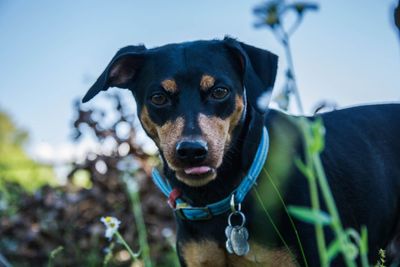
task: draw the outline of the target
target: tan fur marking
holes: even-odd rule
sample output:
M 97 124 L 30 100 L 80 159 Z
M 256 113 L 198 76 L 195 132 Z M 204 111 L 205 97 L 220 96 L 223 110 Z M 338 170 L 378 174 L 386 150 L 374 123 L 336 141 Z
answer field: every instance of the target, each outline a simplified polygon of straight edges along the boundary
M 160 127 L 157 127 L 157 133 L 160 140 L 160 148 L 163 152 L 166 159 L 169 165 L 173 169 L 175 169 L 174 158 L 175 160 L 175 149 L 177 141 L 181 138 L 184 126 L 184 120 L 182 117 L 178 117 L 175 121 L 169 121 Z
M 216 242 L 207 240 L 196 242 L 192 241 L 181 246 L 182 250 L 182 255 L 188 267 L 223 267 L 227 266 L 226 261 L 226 256 L 224 248 L 219 247 Z
M 161 127 L 155 124 L 151 119 L 149 115 L 146 107 L 143 107 L 140 117 L 141 122 L 144 128 L 152 139 L 153 139 L 159 148 L 159 149 L 163 151 L 165 157 L 170 167 L 174 168 L 174 152 L 176 143 L 181 137 L 184 125 L 184 120 L 182 117 L 178 117 L 175 121 L 168 121 L 163 125 Z
M 198 187 L 202 186 L 216 178 L 215 173 L 212 173 L 206 177 L 201 179 L 190 179 L 185 177 L 181 172 L 177 172 L 176 175 L 177 179 L 183 182 L 187 185 L 193 187 Z
M 203 136 L 208 144 L 209 156 L 208 160 L 214 168 L 218 168 L 222 163 L 224 154 L 227 150 L 231 141 L 231 135 L 234 129 L 237 125 L 239 121 L 243 111 L 244 106 L 243 103 L 243 99 L 237 95 L 235 103 L 235 109 L 233 113 L 228 118 L 224 119 L 212 116 L 207 116 L 203 114 L 199 114 L 198 121 Z M 211 180 L 215 179 L 215 175 L 205 181 L 201 181 L 203 185 Z
M 176 84 L 175 80 L 171 79 L 166 79 L 161 82 L 162 87 L 167 91 L 171 93 L 176 93 L 178 90 L 177 84 Z
M 236 96 L 235 103 L 235 109 L 231 116 L 230 115 L 230 120 L 229 135 L 231 135 L 234 129 L 237 125 L 242 115 L 244 107 L 243 98 L 240 96 Z
M 297 266 L 295 261 L 287 250 L 283 249 L 269 249 L 258 244 L 250 241 L 250 250 L 248 254 L 244 256 L 240 257 L 235 255 L 228 255 L 228 266 L 237 267 L 251 267 L 255 266 L 272 267 L 291 267 Z
M 206 140 L 208 144 L 209 153 L 210 157 L 210 161 L 214 163 L 214 167 L 218 167 L 221 165 L 223 158 L 223 153 L 227 148 L 227 140 L 229 128 L 229 120 L 227 119 L 224 120 L 220 118 L 216 117 L 209 117 L 203 114 L 199 114 L 198 120 L 203 136 Z
M 285 249 L 269 249 L 254 242 L 250 241 L 250 250 L 248 254 L 244 256 L 238 256 L 227 253 L 224 247 L 220 247 L 216 242 L 208 240 L 203 240 L 198 242 L 192 241 L 184 244 L 180 244 L 182 252 L 182 255 L 188 267 L 223 267 L 227 266 L 232 267 L 254 267 L 258 266 L 269 267 L 292 267 L 297 266 L 295 259 L 292 258 L 289 252 Z
M 156 124 L 152 121 L 149 115 L 148 111 L 146 107 L 143 107 L 142 111 L 141 112 L 140 118 L 142 125 L 147 132 L 153 140 L 157 143 L 159 141 L 157 133 L 157 128 Z
M 215 78 L 209 75 L 206 74 L 202 76 L 200 82 L 200 89 L 204 91 L 206 91 L 212 87 L 214 86 L 215 82 Z

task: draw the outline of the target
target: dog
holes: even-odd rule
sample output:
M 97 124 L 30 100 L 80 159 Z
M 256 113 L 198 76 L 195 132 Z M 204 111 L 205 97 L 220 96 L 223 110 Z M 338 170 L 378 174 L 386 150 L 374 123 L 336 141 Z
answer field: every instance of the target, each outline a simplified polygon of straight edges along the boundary
M 137 113 L 143 128 L 158 147 L 163 164 L 162 174 L 154 172 L 155 182 L 166 195 L 175 215 L 177 228 L 177 250 L 181 266 L 320 266 L 314 225 L 288 218 L 287 205 L 311 207 L 309 184 L 295 163 L 296 159 L 304 159 L 304 144 L 298 122 L 300 118 L 277 110 L 261 108 L 257 101 L 272 91 L 277 71 L 278 57 L 270 52 L 227 37 L 221 40 L 198 41 L 172 44 L 149 49 L 142 45 L 121 48 L 84 97 L 82 102 L 87 102 L 101 91 L 113 87 L 131 90 L 137 104 Z M 388 258 L 396 259 L 400 253 L 400 104 L 387 104 L 354 107 L 320 114 L 306 119 L 322 118 L 325 130 L 325 147 L 320 157 L 344 228 L 353 228 L 359 231 L 363 225 L 368 228 L 369 262 L 376 263 L 379 249 L 387 249 Z M 323 231 L 328 244 L 334 241 L 334 233 L 326 226 Z M 344 266 L 344 258 L 340 255 L 331 262 L 331 266 Z M 327 208 L 321 199 L 322 211 Z

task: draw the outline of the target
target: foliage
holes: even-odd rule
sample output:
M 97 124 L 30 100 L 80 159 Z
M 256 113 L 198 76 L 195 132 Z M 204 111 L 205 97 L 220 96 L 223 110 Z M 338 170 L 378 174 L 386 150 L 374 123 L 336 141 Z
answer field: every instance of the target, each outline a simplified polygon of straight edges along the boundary
M 77 102 L 75 106 L 77 115 L 74 124 L 74 138 L 78 140 L 87 136 L 93 136 L 99 144 L 109 142 L 114 144 L 112 150 L 105 153 L 89 154 L 83 163 L 74 163 L 65 186 L 54 187 L 44 186 L 31 195 L 22 191 L 18 199 L 14 199 L 18 212 L 10 216 L 0 213 L 0 250 L 3 256 L 15 266 L 81 266 L 102 266 L 107 259 L 107 266 L 130 266 L 129 252 L 117 241 L 110 245 L 104 235 L 105 229 L 99 219 L 104 216 L 113 216 L 121 219 L 120 234 L 134 251 L 143 250 L 142 245 L 138 240 L 140 236 L 139 224 L 145 223 L 145 238 L 149 248 L 148 254 L 155 266 L 173 266 L 176 261 L 175 253 L 171 245 L 171 239 L 174 239 L 174 224 L 171 212 L 167 207 L 164 196 L 156 189 L 150 178 L 151 164 L 157 161 L 155 157 L 144 152 L 136 139 L 136 116 L 127 112 L 122 106 L 119 96 L 110 96 L 109 100 L 113 105 L 113 112 L 118 114 L 108 126 L 103 123 L 106 112 L 100 109 L 84 110 Z M 141 199 L 136 204 L 132 202 L 127 182 L 134 182 L 137 186 L 137 194 Z M 129 125 L 126 136 L 118 135 L 120 124 Z M 133 212 L 134 206 L 141 211 L 141 221 L 138 225 L 137 214 Z M 6 184 L 7 188 L 21 188 L 17 185 Z M 64 249 L 53 253 L 60 245 Z
M 368 266 L 366 228 L 363 227 L 361 234 L 352 228 L 344 229 L 332 194 L 320 158 L 320 154 L 323 150 L 324 138 L 325 131 L 321 120 L 310 122 L 303 118 L 300 121 L 300 127 L 302 131 L 305 148 L 305 163 L 298 159 L 297 164 L 300 170 L 308 180 L 310 188 L 311 208 L 290 207 L 291 215 L 301 220 L 315 225 L 316 234 L 321 266 L 329 266 L 332 261 L 341 253 L 347 266 L 357 266 L 356 260 L 359 253 L 363 267 Z M 326 244 L 322 226 L 330 227 L 335 235 L 335 240 L 330 244 Z M 326 212 L 320 210 L 320 198 L 326 203 L 327 208 Z M 299 214 L 299 209 L 304 213 Z
M 55 184 L 54 174 L 51 167 L 43 164 L 38 163 L 29 158 L 22 148 L 26 143 L 28 139 L 28 135 L 27 132 L 17 127 L 10 117 L 4 112 L 0 111 L 0 186 L 0 190 L 4 196 L 8 195 L 4 187 L 4 182 L 14 182 L 20 185 L 25 189 L 32 192 L 41 186 L 47 184 Z M 11 198 L 13 196 L 7 196 L 7 198 Z

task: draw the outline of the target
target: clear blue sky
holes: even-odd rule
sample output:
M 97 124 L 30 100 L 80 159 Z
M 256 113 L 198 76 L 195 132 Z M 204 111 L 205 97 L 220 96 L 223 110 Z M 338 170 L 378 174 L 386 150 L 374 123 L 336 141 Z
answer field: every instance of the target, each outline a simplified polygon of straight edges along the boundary
M 226 33 L 247 43 L 268 49 L 281 56 L 279 76 L 283 76 L 285 67 L 282 50 L 268 30 L 256 30 L 253 26 L 255 19 L 251 9 L 262 1 L 257 0 L 245 1 L 221 1 L 213 0 L 193 1 L 153 1 L 116 1 L 102 0 L 70 1 L 43 1 L 1 0 L 0 8 L 0 107 L 10 113 L 17 123 L 30 131 L 33 143 L 44 142 L 55 145 L 68 141 L 72 116 L 72 102 L 83 95 L 117 50 L 125 45 L 143 43 L 149 48 L 167 43 L 199 39 L 222 38 Z M 393 27 L 391 10 L 395 4 L 395 0 L 336 0 L 332 1 L 318 1 L 321 11 L 308 14 L 292 41 L 296 69 L 305 109 L 309 112 L 320 99 L 334 100 L 341 106 L 400 100 L 400 44 Z M 276 89 L 280 88 L 282 81 L 280 77 Z

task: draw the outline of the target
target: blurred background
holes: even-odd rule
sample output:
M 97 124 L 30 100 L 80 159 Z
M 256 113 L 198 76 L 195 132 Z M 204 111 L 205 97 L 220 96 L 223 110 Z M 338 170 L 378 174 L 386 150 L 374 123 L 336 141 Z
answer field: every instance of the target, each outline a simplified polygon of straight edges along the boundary
M 145 135 L 135 115 L 135 103 L 129 92 L 113 89 L 101 94 L 89 103 L 81 106 L 80 100 L 120 47 L 143 43 L 149 48 L 173 42 L 220 38 L 229 35 L 249 44 L 266 49 L 280 56 L 278 77 L 271 106 L 277 108 L 284 106 L 292 113 L 299 114 L 292 103 L 284 103 L 285 69 L 284 51 L 271 32 L 255 25 L 261 23 L 253 10 L 263 1 L 175 1 L 127 1 L 38 1 L 0 0 L 0 229 L 0 266 L 42 266 L 50 263 L 59 266 L 101 266 L 107 253 L 110 266 L 130 266 L 129 254 L 118 244 L 109 243 L 104 237 L 104 229 L 99 217 L 110 215 L 118 217 L 122 221 L 121 232 L 134 249 L 149 246 L 149 256 L 154 266 L 176 266 L 173 246 L 174 238 L 173 220 L 164 199 L 151 183 L 150 169 L 158 163 L 155 146 Z M 400 101 L 400 56 L 399 33 L 395 23 L 394 11 L 398 0 L 347 0 L 325 1 L 313 1 L 319 6 L 318 12 L 309 13 L 291 41 L 300 94 L 306 113 L 311 114 L 318 108 L 332 109 L 364 104 Z M 147 227 L 143 231 L 141 217 Z M 138 267 L 144 262 L 135 262 Z

